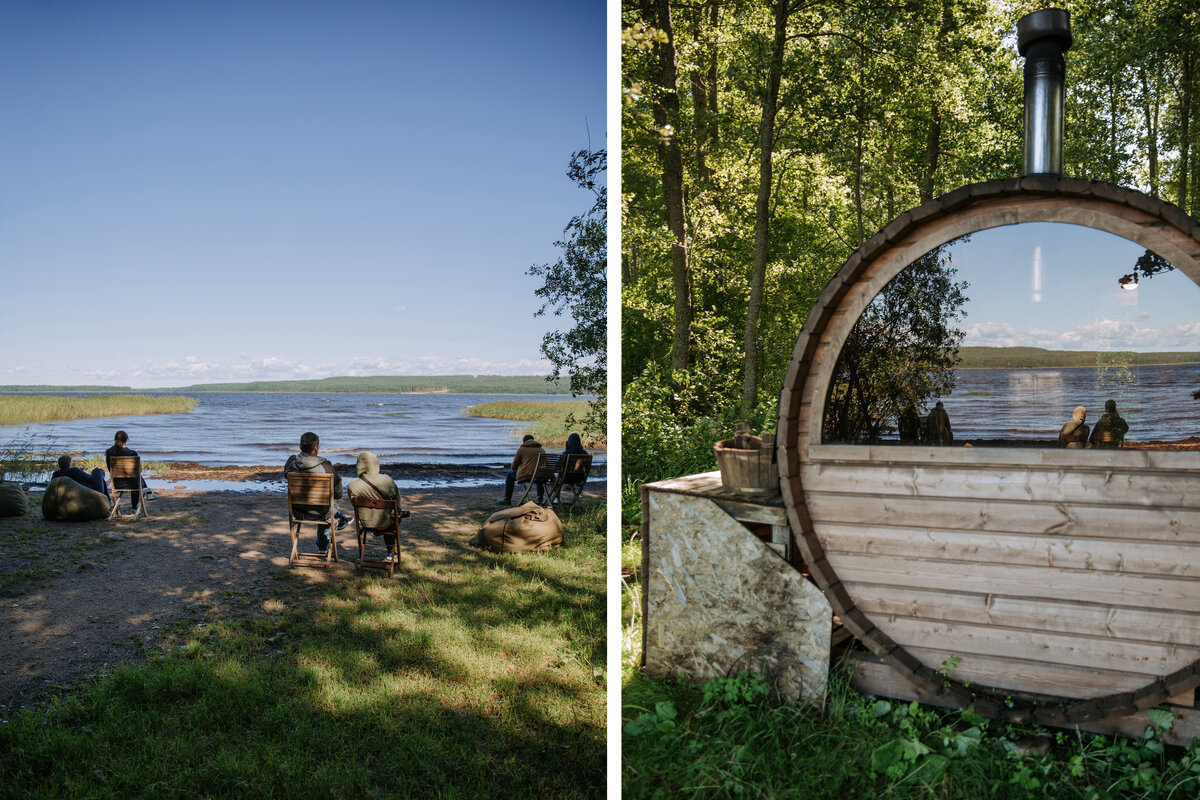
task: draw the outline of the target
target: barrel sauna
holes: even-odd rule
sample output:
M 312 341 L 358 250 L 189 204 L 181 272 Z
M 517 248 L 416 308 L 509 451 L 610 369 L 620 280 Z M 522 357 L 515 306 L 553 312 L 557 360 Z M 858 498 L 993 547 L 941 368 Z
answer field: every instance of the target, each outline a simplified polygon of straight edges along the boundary
M 1200 685 L 1200 453 L 1128 449 L 1065 450 L 1046 447 L 936 447 L 920 444 L 885 446 L 821 443 L 824 409 L 839 351 L 865 308 L 887 283 L 916 258 L 965 234 L 1027 222 L 1063 222 L 1111 233 L 1157 253 L 1200 284 L 1200 226 L 1175 206 L 1118 186 L 1045 174 L 965 186 L 902 215 L 859 248 L 827 286 L 798 336 L 781 392 L 777 432 L 781 491 L 795 546 L 843 624 L 892 670 L 929 696 L 992 716 L 1051 725 L 1082 723 L 1126 715 L 1154 706 Z

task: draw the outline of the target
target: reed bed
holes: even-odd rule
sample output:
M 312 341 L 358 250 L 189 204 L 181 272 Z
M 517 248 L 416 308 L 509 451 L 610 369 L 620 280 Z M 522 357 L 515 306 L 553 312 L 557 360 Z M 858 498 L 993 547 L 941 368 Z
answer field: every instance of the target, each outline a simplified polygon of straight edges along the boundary
M 579 431 L 581 421 L 588 415 L 591 403 L 583 400 L 564 401 L 498 401 L 466 407 L 463 412 L 471 416 L 514 420 L 533 423 L 518 430 L 520 434 L 532 434 L 544 446 L 563 446 L 570 433 Z M 588 446 L 603 445 L 604 441 L 584 443 Z
M 191 410 L 198 404 L 195 398 L 180 396 L 121 395 L 96 395 L 80 397 L 68 397 L 53 395 L 0 395 L 0 425 L 15 425 L 87 418 L 150 414 L 184 413 Z

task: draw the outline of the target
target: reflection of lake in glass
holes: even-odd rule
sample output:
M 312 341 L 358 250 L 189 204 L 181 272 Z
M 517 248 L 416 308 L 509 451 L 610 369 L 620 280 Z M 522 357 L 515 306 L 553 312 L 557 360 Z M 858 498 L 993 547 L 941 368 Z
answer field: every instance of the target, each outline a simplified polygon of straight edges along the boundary
M 1115 390 L 1105 384 L 1100 370 L 1089 368 L 1050 370 L 1009 370 L 987 369 L 958 370 L 955 391 L 942 399 L 951 420 L 956 440 L 983 439 L 1047 440 L 1056 438 L 1061 426 L 1070 419 L 1073 408 L 1081 404 L 1087 408 L 1087 424 L 1092 427 L 1102 414 L 1105 400 L 1115 399 L 1120 414 L 1131 426 L 1127 437 L 1132 441 L 1176 441 L 1200 435 L 1200 400 L 1193 399 L 1191 394 L 1200 384 L 1200 364 L 1129 368 L 1134 380 Z

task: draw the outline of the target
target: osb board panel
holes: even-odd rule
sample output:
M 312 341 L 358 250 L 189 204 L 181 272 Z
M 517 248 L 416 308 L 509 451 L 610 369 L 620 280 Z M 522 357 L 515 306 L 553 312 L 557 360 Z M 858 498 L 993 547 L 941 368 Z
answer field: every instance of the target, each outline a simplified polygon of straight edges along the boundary
M 859 660 L 855 663 L 851 684 L 854 689 L 865 694 L 900 699 L 907 701 L 916 700 L 923 703 L 945 707 L 957 707 L 958 703 L 950 702 L 923 686 L 919 686 L 875 659 L 867 657 Z M 1133 714 L 1113 717 L 1101 721 L 1061 727 L 1109 735 L 1118 734 L 1132 738 L 1141 738 L 1150 722 L 1148 715 L 1144 711 Z M 1200 710 L 1189 706 L 1167 705 L 1174 718 L 1172 728 L 1162 737 L 1170 744 L 1184 746 L 1190 744 L 1193 738 L 1200 737 Z
M 743 526 L 706 498 L 652 490 L 646 491 L 645 590 L 645 666 L 650 672 L 702 681 L 748 669 L 771 677 L 784 699 L 822 701 L 827 684 L 832 612 L 823 594 Z

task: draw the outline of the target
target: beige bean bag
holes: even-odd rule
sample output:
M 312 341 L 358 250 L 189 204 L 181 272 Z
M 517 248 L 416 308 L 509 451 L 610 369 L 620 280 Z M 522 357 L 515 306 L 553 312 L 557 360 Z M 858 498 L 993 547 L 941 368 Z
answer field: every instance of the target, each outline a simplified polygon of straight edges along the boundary
M 23 516 L 26 512 L 28 507 L 25 492 L 19 484 L 7 483 L 0 483 L 0 517 L 6 517 Z
M 42 503 L 42 512 L 45 519 L 57 521 L 83 521 L 103 519 L 109 515 L 111 508 L 108 498 L 104 494 L 84 486 L 65 476 L 53 479 L 47 488 Z
M 502 553 L 543 551 L 562 546 L 563 540 L 562 523 L 554 512 L 531 501 L 519 506 L 503 510 L 494 514 L 480 527 L 475 543 L 487 549 Z

